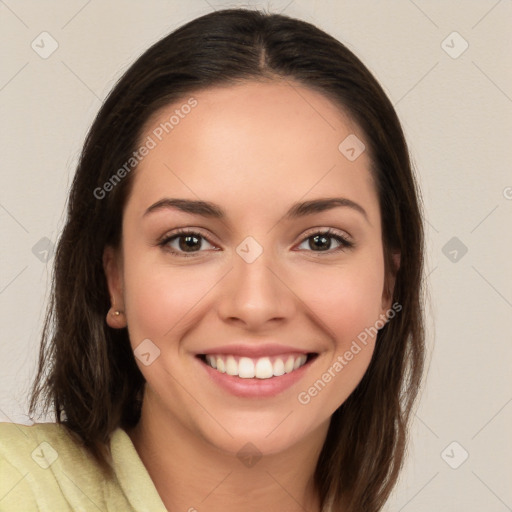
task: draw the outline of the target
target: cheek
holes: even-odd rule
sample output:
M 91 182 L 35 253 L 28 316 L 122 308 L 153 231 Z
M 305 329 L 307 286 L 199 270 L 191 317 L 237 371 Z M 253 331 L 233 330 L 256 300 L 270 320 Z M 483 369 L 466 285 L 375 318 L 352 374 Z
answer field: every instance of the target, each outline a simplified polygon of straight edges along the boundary
M 188 318 L 193 316 L 194 308 L 207 294 L 214 284 L 214 280 L 199 278 L 196 272 L 190 267 L 176 270 L 141 259 L 125 262 L 125 294 L 126 314 L 132 342 L 136 344 L 137 340 L 148 338 L 157 340 L 172 333 L 173 329 L 182 330 L 186 323 Z
M 305 275 L 301 283 L 297 282 L 304 300 L 313 312 L 316 318 L 331 335 L 338 349 L 342 349 L 364 329 L 374 325 L 378 318 L 382 307 L 383 273 L 383 263 L 376 258 L 369 262 L 365 259 L 350 265 L 317 269 L 314 274 Z
M 336 268 L 329 267 L 315 273 L 314 282 L 310 277 L 307 284 L 305 279 L 301 286 L 308 305 L 313 312 L 316 320 L 330 336 L 331 350 L 318 369 L 318 373 L 315 377 L 321 381 L 317 387 L 311 390 L 313 396 L 321 390 L 324 383 L 327 390 L 317 402 L 317 406 L 323 405 L 329 410 L 333 411 L 350 395 L 362 378 L 367 369 L 373 354 L 377 332 L 376 323 L 382 310 L 382 294 L 384 271 L 383 261 L 375 256 L 375 252 L 366 257 L 352 260 L 350 264 Z M 314 379 L 310 385 L 315 386 Z
M 370 363 L 374 351 L 376 335 L 375 324 L 381 312 L 383 275 L 377 260 L 372 268 L 363 263 L 360 268 L 354 266 L 319 272 L 315 275 L 315 286 L 309 284 L 308 305 L 314 314 L 314 318 L 331 337 L 330 349 L 317 369 L 316 373 L 305 383 L 297 397 L 298 401 L 311 415 L 321 417 L 332 414 L 350 395 L 362 379 Z

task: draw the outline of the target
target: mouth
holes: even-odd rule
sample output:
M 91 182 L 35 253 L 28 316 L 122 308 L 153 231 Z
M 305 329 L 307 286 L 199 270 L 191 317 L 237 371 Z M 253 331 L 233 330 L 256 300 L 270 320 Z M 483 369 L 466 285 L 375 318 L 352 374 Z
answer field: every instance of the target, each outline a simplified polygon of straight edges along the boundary
M 197 358 L 210 368 L 221 374 L 225 374 L 242 379 L 262 380 L 278 378 L 288 374 L 292 374 L 313 361 L 319 355 L 316 353 L 284 353 L 286 354 L 258 357 L 248 357 L 231 354 L 197 354 Z

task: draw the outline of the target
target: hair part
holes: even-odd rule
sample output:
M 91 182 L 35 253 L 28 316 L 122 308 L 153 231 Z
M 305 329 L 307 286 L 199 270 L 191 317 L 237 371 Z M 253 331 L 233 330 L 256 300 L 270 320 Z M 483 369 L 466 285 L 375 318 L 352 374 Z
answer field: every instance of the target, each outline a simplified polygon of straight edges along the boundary
M 226 9 L 210 13 L 187 23 L 153 45 L 127 70 L 105 100 L 87 135 L 70 191 L 66 223 L 56 249 L 51 295 L 42 335 L 37 374 L 32 389 L 29 413 L 34 413 L 38 404 L 55 413 L 56 421 L 76 433 L 108 477 L 113 475 L 108 441 L 115 428 L 132 428 L 139 421 L 145 380 L 137 366 L 126 329 L 111 329 L 104 320 L 111 303 L 102 263 L 105 246 L 120 246 L 123 210 L 133 182 L 134 168 L 101 200 L 93 195 L 133 154 L 148 122 L 160 109 L 206 88 L 256 81 L 282 80 L 314 89 L 330 99 L 361 128 L 372 163 L 372 172 L 379 198 L 386 277 L 396 276 L 392 301 L 401 304 L 403 310 L 379 331 L 372 359 L 364 377 L 346 401 L 333 413 L 328 434 L 317 464 L 315 477 L 322 504 L 337 510 L 344 504 L 346 512 L 376 512 L 381 509 L 396 483 L 404 458 L 410 415 L 418 393 L 424 365 L 424 333 L 422 301 L 423 230 L 419 196 L 405 140 L 396 112 L 380 85 L 359 59 L 340 42 L 311 24 L 288 16 L 243 9 Z M 400 269 L 393 266 L 393 253 L 400 253 Z

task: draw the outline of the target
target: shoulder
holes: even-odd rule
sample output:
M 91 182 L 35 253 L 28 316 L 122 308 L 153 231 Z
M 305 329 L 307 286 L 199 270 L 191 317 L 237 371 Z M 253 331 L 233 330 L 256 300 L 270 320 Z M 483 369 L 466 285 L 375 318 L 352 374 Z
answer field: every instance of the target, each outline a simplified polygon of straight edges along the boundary
M 78 438 L 74 438 L 63 425 L 56 423 L 39 423 L 29 426 L 23 424 L 3 422 L 0 422 L 0 450 L 14 451 L 18 448 L 23 448 L 32 446 L 34 441 L 43 441 L 52 442 L 60 447 L 67 447 L 76 446 Z
M 78 462 L 88 458 L 76 435 L 71 433 L 66 427 L 57 423 L 41 423 L 30 426 L 19 424 L 1 422 L 0 427 L 0 458 L 9 462 L 19 468 L 32 468 L 33 464 L 45 469 L 49 467 L 60 457 L 66 460 L 71 458 Z
M 30 426 L 21 424 L 0 422 L 0 511 L 13 512 L 21 510 L 25 512 L 56 511 L 82 512 L 87 510 L 160 511 L 166 510 L 154 485 L 125 430 L 119 427 L 112 433 L 110 445 L 115 476 L 108 479 L 76 434 L 63 425 L 56 423 L 41 423 Z
M 99 504 L 104 501 L 107 484 L 103 481 L 103 476 L 97 464 L 81 443 L 77 435 L 71 432 L 63 425 L 56 423 L 41 423 L 30 426 L 21 424 L 0 422 L 0 509 L 8 511 L 21 510 L 71 510 L 78 509 L 85 498 Z

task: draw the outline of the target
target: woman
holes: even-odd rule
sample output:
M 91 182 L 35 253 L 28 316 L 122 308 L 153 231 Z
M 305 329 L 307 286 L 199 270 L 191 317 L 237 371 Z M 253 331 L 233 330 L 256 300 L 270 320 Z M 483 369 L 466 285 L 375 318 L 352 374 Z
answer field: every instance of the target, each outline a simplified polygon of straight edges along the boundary
M 418 194 L 402 130 L 393 107 L 373 76 L 345 46 L 309 23 L 284 16 L 230 8 L 194 19 L 152 46 L 128 70 L 105 101 L 87 137 L 69 197 L 68 218 L 56 252 L 53 293 L 43 335 L 38 374 L 33 387 L 30 414 L 41 403 L 56 414 L 56 424 L 1 425 L 2 484 L 0 495 L 2 510 L 255 510 L 380 511 L 396 482 L 405 452 L 408 421 L 421 381 L 424 353 L 422 294 L 423 233 Z

